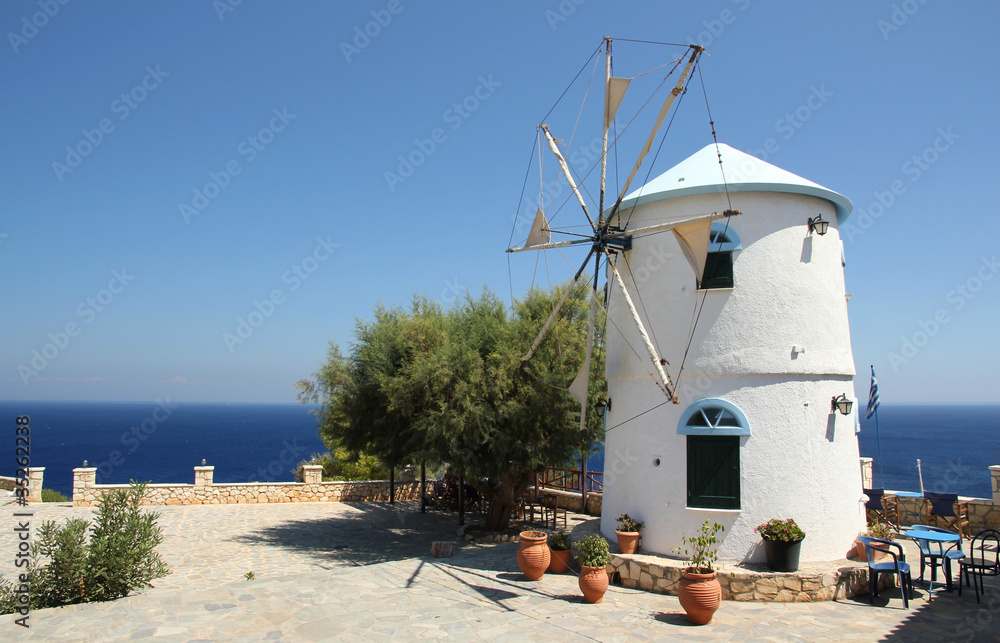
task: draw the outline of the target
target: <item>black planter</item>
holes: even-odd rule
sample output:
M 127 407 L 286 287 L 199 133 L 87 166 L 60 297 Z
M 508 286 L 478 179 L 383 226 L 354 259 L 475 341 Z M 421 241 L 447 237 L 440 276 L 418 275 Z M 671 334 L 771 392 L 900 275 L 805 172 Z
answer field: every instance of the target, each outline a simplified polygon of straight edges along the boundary
M 782 572 L 790 572 L 797 571 L 799 565 L 800 551 L 802 539 L 792 542 L 778 540 L 774 540 L 764 539 L 766 558 L 768 567 L 771 571 Z

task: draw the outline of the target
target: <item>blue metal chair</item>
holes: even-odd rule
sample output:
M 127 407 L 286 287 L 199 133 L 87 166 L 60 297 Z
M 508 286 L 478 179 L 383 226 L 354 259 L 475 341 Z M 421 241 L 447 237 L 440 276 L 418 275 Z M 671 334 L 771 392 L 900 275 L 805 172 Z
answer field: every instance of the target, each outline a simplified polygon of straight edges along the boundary
M 916 539 L 920 552 L 920 575 L 918 580 L 923 582 L 925 566 L 929 563 L 931 570 L 931 579 L 928 591 L 933 588 L 933 583 L 936 579 L 937 566 L 941 565 L 946 576 L 946 584 L 951 590 L 951 561 L 963 559 L 965 555 L 962 549 L 961 540 L 944 550 L 942 543 Z M 916 529 L 946 533 L 954 533 L 949 530 L 934 526 L 915 524 L 911 529 Z
M 878 595 L 878 575 L 884 573 L 892 573 L 897 575 L 902 597 L 904 609 L 908 607 L 909 598 L 912 598 L 912 581 L 909 563 L 905 563 L 905 556 L 901 545 L 887 540 L 863 536 L 857 538 L 865 545 L 869 571 L 869 596 L 870 604 L 874 603 L 874 597 Z M 891 556 L 892 561 L 874 562 L 874 551 L 886 553 Z M 898 555 L 891 550 L 893 548 L 898 549 Z
M 980 603 L 980 593 L 985 594 L 984 581 L 984 575 L 1000 575 L 1000 531 L 993 529 L 987 529 L 976 534 L 971 543 L 967 557 L 960 560 L 959 593 L 960 597 L 962 590 L 962 579 L 963 573 L 967 586 L 971 577 L 976 590 L 977 603 Z

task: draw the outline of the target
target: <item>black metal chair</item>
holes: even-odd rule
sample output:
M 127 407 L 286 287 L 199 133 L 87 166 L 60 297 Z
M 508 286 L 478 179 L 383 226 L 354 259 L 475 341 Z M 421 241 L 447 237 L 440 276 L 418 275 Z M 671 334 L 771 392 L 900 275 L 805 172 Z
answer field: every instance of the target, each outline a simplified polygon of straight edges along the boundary
M 863 493 L 869 498 L 865 504 L 866 512 L 866 517 L 869 525 L 875 522 L 883 522 L 891 527 L 898 533 L 899 531 L 898 506 L 896 496 L 891 496 L 885 499 L 885 493 L 884 489 L 863 489 Z
M 924 492 L 925 498 L 931 502 L 930 519 L 936 526 L 951 530 L 964 537 L 971 538 L 971 526 L 968 516 L 968 501 L 958 502 L 958 493 L 946 493 Z
M 971 577 L 975 587 L 977 603 L 980 603 L 980 593 L 985 594 L 984 576 L 995 576 L 1000 575 L 1000 531 L 993 529 L 987 529 L 977 533 L 971 542 L 967 556 L 959 561 L 960 568 L 959 581 L 959 595 L 961 596 L 963 574 L 967 587 Z
M 908 602 L 913 593 L 911 572 L 909 564 L 905 562 L 905 556 L 901 545 L 891 541 L 863 536 L 858 537 L 865 547 L 869 571 L 869 596 L 870 604 L 874 603 L 874 597 L 878 595 L 878 576 L 883 573 L 897 574 L 902 597 L 904 609 L 908 607 Z M 892 561 L 875 562 L 873 550 L 891 555 Z M 891 550 L 892 547 L 898 550 L 898 555 Z

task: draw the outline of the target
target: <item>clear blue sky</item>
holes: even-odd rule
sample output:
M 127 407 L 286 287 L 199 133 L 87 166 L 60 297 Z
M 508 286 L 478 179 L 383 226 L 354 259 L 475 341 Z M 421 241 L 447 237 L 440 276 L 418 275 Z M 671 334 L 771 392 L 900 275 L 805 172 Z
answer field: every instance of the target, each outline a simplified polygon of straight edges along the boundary
M 756 0 L 689 2 L 514 1 L 499 3 L 387 2 L 244 2 L 221 13 L 227 2 L 34 2 L 0 4 L 0 124 L 3 134 L 0 162 L 0 398 L 294 402 L 293 382 L 314 372 L 330 340 L 348 344 L 356 317 L 367 317 L 377 302 L 406 302 L 414 291 L 447 301 L 485 285 L 508 297 L 507 241 L 537 123 L 604 36 L 675 42 L 701 41 L 709 51 L 703 70 L 720 140 L 750 153 L 771 142 L 770 162 L 838 191 L 855 202 L 852 225 L 896 182 L 897 194 L 879 218 L 845 236 L 852 334 L 860 397 L 867 393 L 869 363 L 877 368 L 884 402 L 998 402 L 1000 291 L 995 204 L 999 68 L 994 44 L 1000 9 L 994 2 L 908 2 L 766 3 Z M 661 152 L 654 176 L 710 142 L 703 116 L 698 131 L 682 132 Z M 390 186 L 384 175 L 440 128 L 434 150 L 410 176 Z M 523 256 L 515 262 L 513 293 L 527 289 L 533 262 Z M 224 340 L 259 307 L 258 325 L 238 343 Z M 475 111 L 457 112 L 452 106 L 479 92 Z M 809 119 L 794 128 L 785 117 L 801 108 Z M 653 67 L 658 52 L 636 46 L 634 51 Z

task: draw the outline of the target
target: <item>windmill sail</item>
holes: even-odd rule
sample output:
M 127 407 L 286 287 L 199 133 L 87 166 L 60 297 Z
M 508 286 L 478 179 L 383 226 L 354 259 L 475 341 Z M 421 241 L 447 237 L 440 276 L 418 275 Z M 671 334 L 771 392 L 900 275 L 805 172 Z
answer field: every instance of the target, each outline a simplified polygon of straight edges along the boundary
M 685 257 L 695 272 L 696 279 L 700 281 L 704 273 L 711 231 L 711 219 L 676 227 L 672 230 L 678 242 Z
M 525 249 L 550 243 L 551 241 L 551 232 L 549 229 L 548 223 L 540 207 L 537 212 L 524 247 Z
M 712 220 L 738 213 L 732 210 L 697 215 L 635 229 L 620 228 L 619 208 L 677 97 L 683 94 L 703 49 L 691 44 L 691 54 L 670 93 L 664 100 L 654 124 L 613 206 L 605 213 L 604 208 L 606 168 L 608 157 L 608 131 L 633 79 L 612 77 L 610 73 L 611 39 L 605 39 L 606 45 L 600 185 L 597 222 L 592 216 L 579 183 L 575 179 L 559 143 L 545 124 L 538 126 L 572 193 L 582 209 L 591 229 L 588 233 L 556 231 L 577 237 L 572 240 L 553 242 L 550 228 L 543 212 L 538 208 L 527 241 L 519 248 L 510 248 L 509 252 L 567 247 L 576 245 L 589 246 L 589 252 L 522 360 L 522 364 L 528 362 L 538 349 L 591 259 L 595 257 L 595 272 L 590 305 L 586 351 L 581 368 L 568 390 L 581 405 L 581 429 L 585 428 L 590 373 L 595 331 L 595 319 L 598 306 L 596 291 L 601 257 L 607 261 L 608 271 L 620 288 L 629 312 L 651 362 L 650 374 L 671 401 L 678 402 L 669 376 L 663 368 L 668 363 L 661 358 L 646 329 L 625 283 L 614 264 L 613 253 L 629 251 L 633 237 L 671 230 L 698 280 L 704 272 L 710 241 Z
M 612 77 L 608 79 L 606 90 L 604 113 L 604 130 L 608 129 L 615 116 L 632 79 Z

